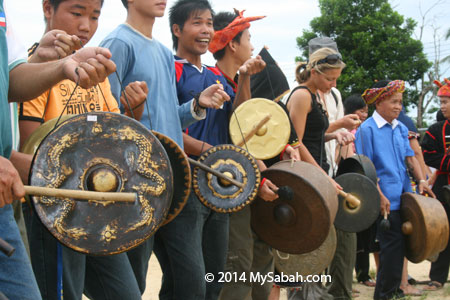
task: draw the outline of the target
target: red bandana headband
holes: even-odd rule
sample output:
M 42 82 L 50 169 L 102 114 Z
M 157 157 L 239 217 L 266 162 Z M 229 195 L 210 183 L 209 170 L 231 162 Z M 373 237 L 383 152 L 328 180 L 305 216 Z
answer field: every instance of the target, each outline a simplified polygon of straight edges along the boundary
M 445 78 L 444 81 L 447 83 L 444 85 L 436 79 L 434 82 L 439 88 L 437 95 L 439 97 L 450 97 L 450 80 Z
M 212 54 L 224 48 L 237 34 L 250 27 L 250 22 L 264 18 L 266 16 L 243 17 L 244 10 L 238 13 L 240 14 L 229 24 L 224 28 L 220 30 L 215 32 L 214 36 L 209 46 L 209 50 Z
M 389 82 L 390 83 L 386 86 L 387 87 L 366 89 L 362 96 L 366 103 L 369 105 L 377 101 L 380 101 L 390 96 L 396 92 L 398 92 L 403 93 L 405 89 L 405 82 L 401 80 L 396 80 Z

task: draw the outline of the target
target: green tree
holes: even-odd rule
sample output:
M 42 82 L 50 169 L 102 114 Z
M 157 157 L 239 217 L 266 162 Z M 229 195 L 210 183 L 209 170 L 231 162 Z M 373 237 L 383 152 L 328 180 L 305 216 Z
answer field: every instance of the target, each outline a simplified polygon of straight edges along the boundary
M 413 86 L 431 66 L 423 51 L 423 45 L 421 41 L 413 39 L 412 36 L 416 23 L 412 18 L 405 18 L 393 9 L 387 0 L 319 0 L 319 5 L 322 15 L 313 19 L 310 23 L 310 29 L 304 30 L 302 36 L 297 38 L 297 44 L 302 51 L 303 57 L 298 57 L 297 60 L 305 60 L 308 54 L 308 40 L 318 36 L 329 36 L 335 40 L 347 66 L 339 79 L 338 86 L 345 97 L 352 93 L 361 93 L 367 88 L 373 85 L 376 80 L 387 79 L 401 79 Z M 417 101 L 417 93 L 408 93 L 413 96 L 412 102 Z

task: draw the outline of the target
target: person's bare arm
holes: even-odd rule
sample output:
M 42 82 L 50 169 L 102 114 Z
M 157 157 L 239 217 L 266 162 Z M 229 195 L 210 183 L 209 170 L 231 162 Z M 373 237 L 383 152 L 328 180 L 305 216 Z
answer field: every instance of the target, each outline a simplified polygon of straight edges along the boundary
M 358 127 L 358 125 L 362 123 L 361 122 L 356 114 L 348 114 L 343 117 L 343 118 L 339 119 L 334 122 L 330 123 L 330 124 L 326 132 L 327 133 L 331 133 L 342 128 L 344 128 L 348 130 L 352 130 Z
M 184 133 L 183 134 L 183 138 L 184 150 L 187 154 L 192 155 L 199 156 L 205 151 L 212 147 L 212 145 L 197 139 Z
M 89 88 L 105 80 L 108 75 L 115 71 L 115 66 L 114 62 L 110 60 L 111 54 L 108 49 L 97 47 L 92 48 L 84 48 L 78 51 L 74 54 L 60 60 L 43 63 L 24 63 L 19 65 L 10 71 L 10 76 L 8 98 L 10 102 L 20 102 L 32 99 L 37 97 L 52 86 L 64 79 L 69 79 L 78 83 L 83 88 Z
M 19 152 L 13 150 L 10 159 L 11 162 L 18 172 L 23 184 L 28 184 L 28 178 L 32 160 L 33 156 L 31 155 Z
M 237 108 L 241 104 L 252 97 L 251 93 L 250 84 L 250 80 L 251 76 L 260 72 L 265 68 L 266 64 L 259 55 L 254 58 L 251 58 L 244 63 L 239 69 L 238 90 L 237 98 L 233 100 L 233 110 Z
M 425 178 L 420 167 L 420 165 L 416 157 L 414 156 L 408 156 L 410 157 L 406 157 L 407 164 L 410 171 L 418 182 L 419 193 L 421 194 L 425 192 L 430 196 L 434 198 L 436 198 L 435 194 L 433 192 L 429 187 L 428 183 Z
M 419 163 L 423 175 L 428 176 L 429 179 L 432 175 L 432 173 L 430 169 L 425 163 L 423 155 L 422 150 L 418 141 L 416 138 L 413 138 L 409 140 L 410 145 L 415 154 L 415 156 Z
M 333 185 L 337 190 L 342 188 L 321 168 L 302 141 L 304 136 L 306 125 L 307 116 L 311 109 L 311 96 L 307 91 L 303 90 L 298 90 L 292 94 L 287 106 L 291 120 L 293 124 L 295 130 L 299 141 L 299 145 L 298 149 L 300 153 L 301 160 L 311 164 L 317 167 L 324 174 L 328 177 Z
M 20 141 L 20 145 L 19 149 L 23 149 L 22 148 L 25 142 L 29 137 L 41 124 L 40 122 L 27 120 L 19 120 Z

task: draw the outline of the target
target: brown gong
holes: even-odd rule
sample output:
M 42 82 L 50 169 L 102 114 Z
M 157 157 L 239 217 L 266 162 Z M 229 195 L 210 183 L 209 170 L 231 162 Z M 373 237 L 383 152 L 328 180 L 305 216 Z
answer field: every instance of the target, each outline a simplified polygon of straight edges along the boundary
M 323 243 L 316 249 L 310 252 L 302 254 L 292 254 L 284 253 L 278 250 L 273 250 L 274 261 L 276 270 L 284 274 L 296 276 L 301 275 L 305 277 L 309 275 L 315 275 L 319 274 L 323 271 L 330 265 L 335 253 L 337 240 L 334 226 L 331 226 L 327 237 Z
M 252 214 L 251 219 L 251 225 L 256 234 L 265 242 L 275 249 L 292 254 L 300 254 L 310 252 L 316 249 L 324 242 L 335 219 L 338 203 L 336 190 L 328 178 L 321 170 L 309 163 L 298 161 L 294 162 L 288 161 L 281 161 L 262 172 L 262 176 L 270 180 L 282 190 L 287 189 L 291 192 L 279 194 L 279 198 L 271 202 L 267 202 L 259 198 L 251 205 Z
M 36 211 L 42 222 L 47 228 L 60 242 L 77 251 L 93 255 L 105 255 L 123 252 L 135 247 L 154 234 L 156 230 L 165 219 L 172 199 L 173 183 L 169 159 L 163 147 L 157 138 L 140 123 L 123 115 L 112 113 L 97 112 L 78 115 L 67 120 L 44 138 L 35 154 L 30 175 L 30 183 L 35 186 L 77 190 L 85 190 L 103 192 L 134 192 L 139 196 L 134 203 L 87 201 L 76 201 L 72 198 L 32 197 Z
M 424 260 L 434 256 L 444 250 L 447 246 L 449 235 L 449 226 L 446 212 L 442 204 L 436 199 L 408 192 L 401 195 L 401 202 L 402 230 L 405 235 L 406 256 L 408 260 L 414 263 L 418 263 Z
M 167 136 L 153 130 L 151 131 L 159 140 L 166 151 L 171 165 L 173 176 L 173 181 L 174 187 L 172 200 L 166 220 L 161 224 L 164 226 L 174 219 L 181 211 L 184 207 L 190 194 L 191 178 L 191 170 L 187 155 L 185 153 L 178 144 Z

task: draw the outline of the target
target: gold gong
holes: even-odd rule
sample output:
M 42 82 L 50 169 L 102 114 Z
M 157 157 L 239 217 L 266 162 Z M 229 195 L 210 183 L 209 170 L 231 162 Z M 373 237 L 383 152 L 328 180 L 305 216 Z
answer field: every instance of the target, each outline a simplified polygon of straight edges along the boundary
M 257 159 L 269 159 L 274 157 L 280 153 L 288 142 L 290 134 L 290 126 L 289 119 L 285 111 L 276 102 L 262 98 L 254 98 L 244 102 L 238 107 L 232 115 L 229 123 L 230 134 L 233 144 L 241 147 L 245 149 Z
M 21 151 L 23 153 L 30 154 L 34 154 L 38 148 L 42 140 L 54 129 L 55 125 L 59 118 L 56 117 L 40 125 L 28 138 L 23 145 Z M 60 120 L 58 126 L 70 118 L 76 115 L 62 115 Z

